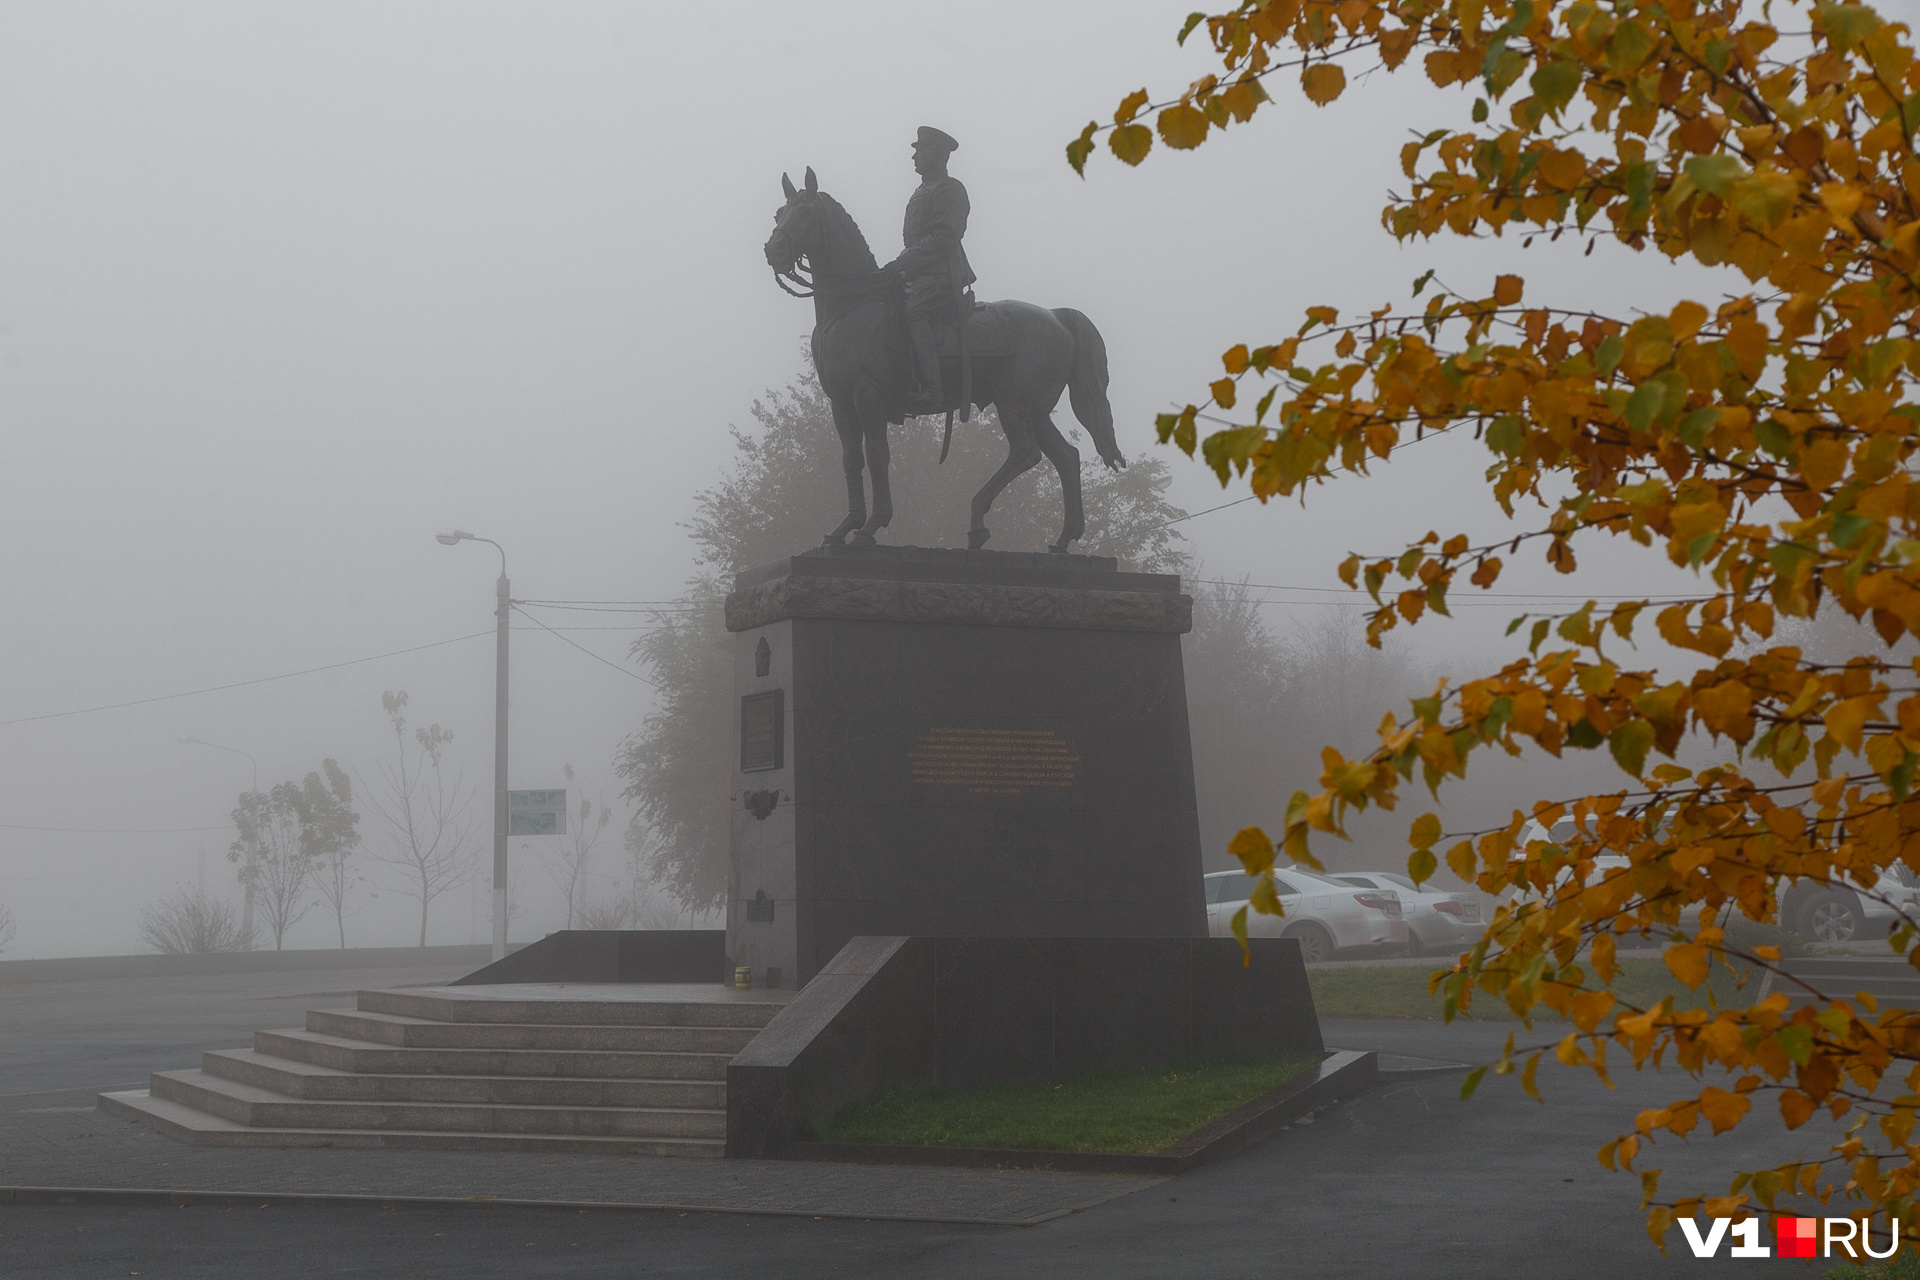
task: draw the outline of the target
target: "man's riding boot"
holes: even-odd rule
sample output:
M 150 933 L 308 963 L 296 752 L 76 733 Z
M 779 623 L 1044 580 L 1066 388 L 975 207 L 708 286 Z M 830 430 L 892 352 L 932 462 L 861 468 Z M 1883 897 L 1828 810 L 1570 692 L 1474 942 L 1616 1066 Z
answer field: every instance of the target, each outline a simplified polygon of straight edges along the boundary
M 910 415 L 942 413 L 947 407 L 943 391 L 937 343 L 932 324 L 923 318 L 913 316 L 910 320 L 911 362 L 915 385 L 908 398 L 904 411 Z

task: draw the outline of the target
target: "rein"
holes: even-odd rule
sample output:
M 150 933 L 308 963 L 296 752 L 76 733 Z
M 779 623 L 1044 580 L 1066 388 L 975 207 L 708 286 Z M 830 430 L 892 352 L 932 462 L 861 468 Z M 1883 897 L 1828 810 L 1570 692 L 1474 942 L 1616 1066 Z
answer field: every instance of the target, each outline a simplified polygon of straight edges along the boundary
M 776 282 L 783 291 L 796 298 L 813 298 L 817 289 L 814 280 L 801 275 L 797 261 L 795 266 L 784 272 L 774 268 L 774 277 Z M 788 283 L 789 280 L 802 287 L 797 289 Z
M 838 277 L 825 277 L 809 264 L 802 270 L 803 258 L 785 271 L 774 269 L 774 278 L 783 291 L 796 298 L 809 298 L 824 294 L 852 295 L 857 299 L 863 297 L 881 297 L 898 286 L 896 274 L 882 269 Z

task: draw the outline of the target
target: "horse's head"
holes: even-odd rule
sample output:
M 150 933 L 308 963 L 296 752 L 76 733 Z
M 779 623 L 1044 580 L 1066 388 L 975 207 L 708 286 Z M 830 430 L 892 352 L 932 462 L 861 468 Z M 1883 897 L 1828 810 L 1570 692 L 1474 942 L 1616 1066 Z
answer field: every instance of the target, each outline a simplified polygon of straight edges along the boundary
M 784 174 L 781 181 L 787 202 L 775 213 L 775 228 L 765 247 L 765 257 L 777 276 L 791 277 L 803 258 L 813 275 L 841 279 L 873 272 L 878 268 L 864 237 L 850 215 L 829 194 L 820 190 L 812 169 L 805 171 L 805 187 L 797 189 Z
M 765 246 L 766 259 L 776 273 L 790 273 L 796 268 L 801 258 L 817 253 L 823 242 L 824 204 L 813 169 L 806 169 L 804 189 L 797 189 L 786 175 L 781 176 L 786 201 L 775 215 L 775 227 Z

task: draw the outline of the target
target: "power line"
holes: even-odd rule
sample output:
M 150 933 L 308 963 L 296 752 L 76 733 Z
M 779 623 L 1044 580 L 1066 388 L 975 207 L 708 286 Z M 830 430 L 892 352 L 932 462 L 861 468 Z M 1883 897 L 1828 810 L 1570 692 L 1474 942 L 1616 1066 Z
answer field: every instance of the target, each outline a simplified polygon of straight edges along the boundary
M 624 675 L 647 684 L 644 676 L 620 665 L 591 650 L 548 626 L 532 615 L 519 611 L 541 628 L 554 634 L 563 641 L 596 661 L 608 666 Z
M 364 657 L 285 673 L 192 690 L 65 711 L 0 720 L 0 727 L 76 716 L 110 710 L 151 704 L 289 679 L 441 647 L 494 634 L 489 630 Z
M 1243 498 L 1133 530 L 1124 531 L 1088 545 L 1092 547 L 1098 547 L 1137 536 L 1215 512 L 1256 500 L 1258 495 L 1249 495 Z

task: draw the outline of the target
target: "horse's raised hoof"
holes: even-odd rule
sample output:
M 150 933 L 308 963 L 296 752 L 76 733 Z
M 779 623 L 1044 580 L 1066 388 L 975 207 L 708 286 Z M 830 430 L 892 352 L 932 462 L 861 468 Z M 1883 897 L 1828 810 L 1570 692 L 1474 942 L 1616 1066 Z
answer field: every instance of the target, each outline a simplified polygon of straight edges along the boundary
M 1047 549 L 1050 554 L 1061 555 L 1066 555 L 1070 554 L 1068 545 L 1061 543 L 1050 544 Z
M 991 535 L 989 529 L 982 528 L 968 530 L 968 548 L 972 550 L 981 548 L 989 539 Z
M 849 535 L 849 544 L 857 546 L 871 546 L 876 545 L 876 540 L 873 535 L 862 531 L 856 531 Z

